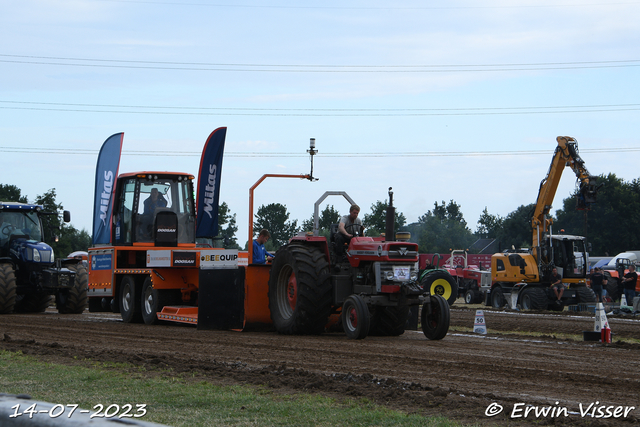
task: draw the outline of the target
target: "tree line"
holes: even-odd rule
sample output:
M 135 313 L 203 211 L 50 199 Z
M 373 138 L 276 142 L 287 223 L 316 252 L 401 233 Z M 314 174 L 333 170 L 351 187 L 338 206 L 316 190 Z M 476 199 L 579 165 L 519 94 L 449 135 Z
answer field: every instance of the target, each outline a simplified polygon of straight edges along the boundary
M 421 215 L 416 222 L 407 224 L 405 215 L 396 208 L 395 231 L 410 231 L 412 241 L 418 244 L 420 253 L 448 252 L 452 249 L 469 249 L 472 254 L 487 249 L 494 252 L 513 247 L 519 248 L 530 247 L 532 239 L 531 219 L 535 204 L 521 205 L 504 217 L 491 213 L 485 208 L 476 223 L 476 232 L 471 231 L 458 203 L 452 199 L 448 202 L 434 202 L 433 208 Z M 640 249 L 640 178 L 627 183 L 614 174 L 598 176 L 598 182 L 604 184 L 598 194 L 598 201 L 588 210 L 577 210 L 575 193 L 563 199 L 562 206 L 555 211 L 553 232 L 586 236 L 592 247 L 590 253 L 594 255 L 613 255 L 626 250 Z M 36 197 L 33 202 L 43 205 L 45 210 L 59 213 L 50 217 L 44 228 L 51 231 L 49 242 L 56 252 L 62 256 L 77 250 L 86 250 L 91 244 L 91 235 L 85 230 L 77 230 L 74 226 L 61 222 L 63 206 L 57 202 L 55 189 L 51 189 Z M 299 233 L 313 230 L 313 216 L 299 224 L 298 219 L 292 219 L 285 205 L 278 202 L 260 206 L 254 216 L 254 229 L 256 233 L 263 228 L 269 230 L 272 238 L 266 243 L 267 250 L 273 251 L 288 242 L 289 238 Z M 218 236 L 224 248 L 247 249 L 248 241 L 243 246 L 238 243 L 236 216 L 225 201 L 219 207 L 219 223 Z M 367 236 L 377 236 L 385 232 L 386 211 L 388 204 L 387 199 L 371 204 L 369 212 L 360 211 Z M 329 238 L 330 226 L 339 222 L 341 215 L 333 205 L 327 205 L 319 214 L 319 234 Z M 13 185 L 0 184 L 0 200 L 27 202 L 27 197 L 22 195 L 20 189 Z M 487 242 L 494 242 L 488 249 Z

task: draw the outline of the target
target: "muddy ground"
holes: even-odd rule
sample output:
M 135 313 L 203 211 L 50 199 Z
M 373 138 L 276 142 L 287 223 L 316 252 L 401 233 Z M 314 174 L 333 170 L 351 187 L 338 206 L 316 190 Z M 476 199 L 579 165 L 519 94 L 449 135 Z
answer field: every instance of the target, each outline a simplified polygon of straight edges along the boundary
M 44 360 L 67 364 L 88 363 L 82 359 L 94 361 L 117 361 L 146 366 L 148 375 L 174 375 L 186 372 L 213 383 L 265 385 L 277 393 L 311 392 L 339 398 L 367 398 L 397 410 L 426 415 L 440 415 L 465 423 L 483 425 L 549 425 L 612 426 L 640 424 L 640 345 L 621 342 L 620 338 L 640 338 L 640 317 L 609 318 L 615 341 L 606 345 L 569 339 L 562 334 L 579 335 L 595 326 L 593 314 L 554 313 L 550 312 L 526 313 L 485 310 L 488 335 L 472 334 L 476 306 L 470 307 L 458 302 L 451 310 L 452 329 L 442 341 L 429 341 L 420 332 L 410 331 L 399 337 L 369 337 L 360 341 L 348 340 L 343 333 L 329 333 L 319 336 L 282 336 L 272 332 L 199 331 L 193 326 L 124 324 L 118 314 L 85 312 L 81 315 L 60 315 L 52 311 L 46 313 L 5 315 L 0 317 L 0 348 L 30 354 Z M 596 401 L 608 406 L 635 407 L 626 417 L 595 418 L 580 412 Z M 500 407 L 504 409 L 492 418 L 486 414 Z M 549 407 L 551 411 L 546 416 L 534 413 Z M 525 409 L 534 407 L 525 419 Z

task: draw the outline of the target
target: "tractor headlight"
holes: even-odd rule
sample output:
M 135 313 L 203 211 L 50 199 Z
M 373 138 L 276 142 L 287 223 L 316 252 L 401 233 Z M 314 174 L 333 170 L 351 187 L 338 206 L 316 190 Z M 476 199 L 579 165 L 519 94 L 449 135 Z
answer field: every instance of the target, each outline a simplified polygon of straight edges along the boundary
M 391 271 L 387 271 L 385 274 L 387 280 L 393 280 L 394 278 L 394 272 L 390 270 Z
M 50 255 L 50 262 L 54 262 L 55 260 L 54 254 L 54 250 L 52 249 L 51 248 Z
M 39 250 L 35 248 L 32 249 L 33 253 L 33 261 L 36 262 L 40 262 L 41 260 L 41 258 Z
M 418 275 L 417 271 L 413 270 L 415 271 L 412 271 L 410 275 L 410 279 L 413 281 L 416 281 L 418 279 Z

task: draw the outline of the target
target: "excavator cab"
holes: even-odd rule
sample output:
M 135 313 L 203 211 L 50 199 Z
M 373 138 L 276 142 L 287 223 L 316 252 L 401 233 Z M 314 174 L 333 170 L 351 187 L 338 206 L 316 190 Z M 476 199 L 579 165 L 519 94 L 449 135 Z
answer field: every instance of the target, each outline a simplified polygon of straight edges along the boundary
M 168 247 L 184 244 L 195 244 L 195 215 L 193 195 L 193 176 L 188 174 L 161 172 L 145 172 L 121 175 L 117 181 L 112 230 L 112 240 L 117 245 L 128 245 L 141 244 Z

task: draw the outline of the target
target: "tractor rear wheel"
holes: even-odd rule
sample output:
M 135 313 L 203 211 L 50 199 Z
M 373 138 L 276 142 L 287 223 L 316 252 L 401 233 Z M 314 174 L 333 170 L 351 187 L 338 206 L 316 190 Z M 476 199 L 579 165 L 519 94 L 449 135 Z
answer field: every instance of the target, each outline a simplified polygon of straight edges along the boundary
M 279 333 L 286 334 L 319 334 L 323 332 L 330 314 L 332 295 L 332 289 L 329 265 L 324 252 L 318 247 L 309 245 L 293 244 L 282 248 L 277 252 L 271 268 L 268 293 L 271 316 L 274 326 Z
M 0 314 L 8 314 L 13 312 L 16 300 L 16 293 L 17 287 L 16 283 L 15 272 L 12 265 L 8 263 L 2 263 L 0 266 Z
M 59 294 L 56 297 L 56 306 L 60 314 L 79 314 L 83 313 L 88 303 L 87 291 L 88 287 L 88 276 L 86 268 L 82 263 L 77 263 L 79 264 L 67 266 L 68 269 L 76 272 L 73 286 L 69 290 Z
M 139 289 L 137 289 L 135 281 L 133 277 L 128 275 L 124 276 L 120 284 L 120 288 L 119 307 L 122 318 L 125 323 L 139 323 L 142 321 L 142 317 L 140 309 L 140 302 Z
M 363 339 L 368 335 L 371 322 L 370 314 L 367 306 L 363 299 L 360 295 L 350 295 L 345 301 L 342 307 L 342 322 L 344 330 L 348 338 L 353 339 Z
M 445 299 L 439 295 L 432 295 L 430 304 L 426 304 L 422 306 L 421 322 L 424 335 L 431 340 L 439 340 L 444 338 L 448 331 L 450 323 L 450 312 L 449 305 Z M 428 314 L 429 305 L 430 305 L 431 310 Z
M 410 307 L 406 305 L 400 306 L 378 306 L 374 307 L 371 313 L 371 319 L 369 331 L 369 335 L 376 336 L 398 336 L 403 334 L 405 330 L 405 326 L 409 315 Z
M 420 283 L 423 288 L 429 290 L 430 295 L 440 295 L 452 306 L 458 296 L 458 286 L 454 279 L 447 271 L 441 270 L 433 270 L 426 273 L 421 279 Z
M 521 296 L 520 300 L 522 309 L 527 310 L 545 310 L 549 304 L 547 295 L 545 291 L 541 288 L 533 286 L 535 287 L 531 287 L 525 288 Z

